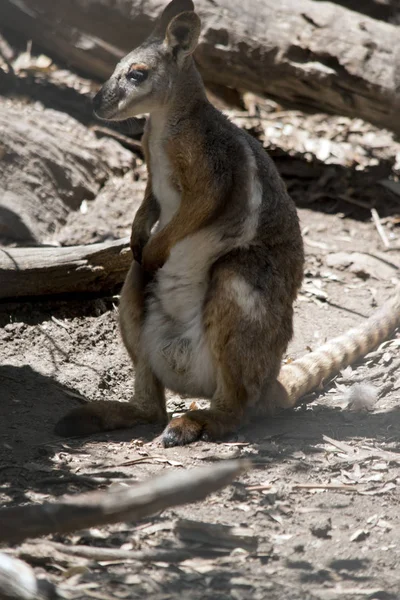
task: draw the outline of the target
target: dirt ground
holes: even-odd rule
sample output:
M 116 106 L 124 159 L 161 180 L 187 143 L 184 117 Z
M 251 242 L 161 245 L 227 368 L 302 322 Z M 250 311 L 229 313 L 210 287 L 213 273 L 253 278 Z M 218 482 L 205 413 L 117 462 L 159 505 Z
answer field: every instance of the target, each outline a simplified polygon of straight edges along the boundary
M 0 441 L 0 499 L 4 506 L 44 501 L 59 495 L 140 481 L 171 469 L 187 469 L 230 457 L 252 457 L 255 467 L 237 482 L 197 504 L 170 510 L 139 523 L 128 523 L 48 538 L 60 543 L 143 551 L 184 547 L 190 549 L 193 557 L 180 563 L 122 560 L 88 560 L 55 552 L 40 556 L 22 544 L 18 553 L 59 586 L 68 599 L 150 598 L 157 600 L 181 598 L 246 600 L 367 599 L 394 600 L 400 597 L 400 406 L 399 335 L 381 346 L 365 360 L 343 372 L 323 390 L 295 410 L 246 427 L 220 443 L 199 442 L 188 447 L 163 449 L 158 440 L 159 429 L 145 427 L 82 438 L 62 439 L 53 434 L 53 427 L 60 417 L 83 402 L 104 399 L 127 401 L 132 395 L 134 374 L 118 333 L 118 293 L 105 297 L 51 298 L 0 304 Z M 299 208 L 307 256 L 304 286 L 296 304 L 295 336 L 288 351 L 288 358 L 297 357 L 361 321 L 388 297 L 399 279 L 400 249 L 386 252 L 368 211 L 345 201 L 332 207 L 317 195 L 307 208 Z M 86 243 L 129 234 L 133 203 L 143 192 L 145 173 L 139 160 L 135 178 L 129 173 L 120 179 L 112 203 L 108 202 L 107 184 L 94 202 L 73 213 L 53 237 L 61 243 Z M 178 533 L 182 519 L 246 528 L 252 543 L 222 548 L 216 542 L 199 544 L 197 538 L 181 540 Z M 349 410 L 349 388 L 358 379 L 371 382 L 380 397 L 370 411 Z M 286 181 L 299 206 L 308 205 L 304 190 L 309 190 L 322 175 L 318 172 L 306 181 L 293 173 L 295 162 L 272 148 L 280 164 L 292 165 Z M 400 202 L 382 220 L 391 244 L 398 245 Z M 171 414 L 182 412 L 193 401 L 170 395 L 168 407 Z M 342 173 L 356 178 L 358 172 L 340 167 Z M 267 486 L 265 490 L 250 490 L 251 486 Z M 381 214 L 385 214 L 383 186 L 382 197 Z

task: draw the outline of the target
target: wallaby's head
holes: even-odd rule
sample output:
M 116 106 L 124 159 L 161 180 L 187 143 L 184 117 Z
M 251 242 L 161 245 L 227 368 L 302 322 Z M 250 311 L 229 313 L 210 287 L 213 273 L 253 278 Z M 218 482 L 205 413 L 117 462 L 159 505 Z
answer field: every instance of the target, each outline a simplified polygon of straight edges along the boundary
M 95 113 L 99 118 L 109 120 L 124 120 L 139 114 L 152 112 L 166 105 L 174 87 L 174 83 L 190 63 L 192 54 L 197 45 L 200 32 L 200 20 L 194 11 L 193 0 L 172 0 L 164 10 L 158 21 L 155 29 L 149 38 L 139 47 L 123 58 L 117 65 L 112 75 L 96 95 L 93 102 Z

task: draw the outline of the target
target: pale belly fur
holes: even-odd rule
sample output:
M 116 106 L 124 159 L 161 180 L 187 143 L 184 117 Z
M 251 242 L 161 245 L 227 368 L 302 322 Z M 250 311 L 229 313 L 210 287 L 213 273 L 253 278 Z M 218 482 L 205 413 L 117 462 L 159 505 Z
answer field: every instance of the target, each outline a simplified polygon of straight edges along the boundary
M 243 226 L 243 231 L 232 243 L 232 248 L 227 247 L 227 243 L 222 241 L 222 232 L 211 226 L 183 239 L 174 246 L 166 263 L 157 273 L 153 288 L 148 298 L 141 342 L 154 372 L 165 387 L 182 394 L 212 398 L 216 388 L 216 374 L 208 341 L 204 332 L 203 314 L 205 297 L 209 283 L 210 266 L 222 255 L 234 247 L 246 246 L 253 240 L 257 227 L 262 195 L 262 189 L 257 176 L 255 160 L 250 150 L 246 148 L 249 178 L 248 199 L 250 213 Z M 170 185 L 171 166 L 163 149 L 163 138 L 162 127 L 153 122 L 149 144 L 153 177 L 152 182 L 154 193 L 159 202 L 161 211 L 158 229 L 162 229 L 173 217 L 180 204 L 180 193 Z
M 218 257 L 221 245 L 218 234 L 211 229 L 207 229 L 186 238 L 174 246 L 166 263 L 159 271 L 151 294 L 148 299 L 147 312 L 142 335 L 142 342 L 154 372 L 166 387 L 179 393 L 193 396 L 212 397 L 216 387 L 216 376 L 208 342 L 204 333 L 203 320 L 204 300 L 209 282 L 209 270 L 211 265 Z
M 203 309 L 204 299 L 208 284 L 209 268 L 217 257 L 220 250 L 219 237 L 210 229 L 206 229 L 184 239 L 173 247 L 166 263 L 157 273 L 155 282 L 147 301 L 146 316 L 142 332 L 142 344 L 154 372 L 165 387 L 182 394 L 193 396 L 212 397 L 216 386 L 215 376 L 209 347 L 204 334 L 203 321 Z M 170 182 L 171 166 L 163 148 L 163 128 L 153 121 L 150 148 L 153 177 L 153 191 L 159 202 L 161 211 L 157 230 L 162 229 L 172 218 L 179 207 L 181 199 L 179 191 L 173 188 Z

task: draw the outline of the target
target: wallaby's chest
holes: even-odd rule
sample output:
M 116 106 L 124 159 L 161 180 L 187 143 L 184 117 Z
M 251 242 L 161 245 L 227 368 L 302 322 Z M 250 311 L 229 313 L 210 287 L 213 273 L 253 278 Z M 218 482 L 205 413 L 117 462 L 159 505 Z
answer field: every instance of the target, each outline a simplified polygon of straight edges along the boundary
M 169 158 L 165 149 L 165 141 L 164 136 L 156 133 L 151 134 L 149 141 L 150 164 L 152 179 L 152 184 L 153 192 L 160 206 L 160 217 L 158 229 L 160 229 L 167 225 L 177 211 L 179 207 L 181 199 L 180 193 L 173 181 L 173 169 Z
M 143 343 L 154 371 L 169 388 L 183 393 L 189 390 L 195 395 L 212 396 L 215 386 L 215 377 L 208 347 L 204 334 L 202 320 L 204 298 L 208 283 L 207 274 L 214 255 L 216 242 L 214 232 L 206 229 L 186 237 L 173 246 L 167 261 L 157 273 L 154 284 L 154 294 L 150 294 L 147 299 L 146 317 L 143 328 Z M 165 136 L 158 133 L 153 123 L 148 140 L 149 159 L 152 181 L 152 189 L 160 207 L 159 230 L 167 225 L 179 208 L 181 200 L 181 194 L 174 180 L 173 166 L 165 149 Z

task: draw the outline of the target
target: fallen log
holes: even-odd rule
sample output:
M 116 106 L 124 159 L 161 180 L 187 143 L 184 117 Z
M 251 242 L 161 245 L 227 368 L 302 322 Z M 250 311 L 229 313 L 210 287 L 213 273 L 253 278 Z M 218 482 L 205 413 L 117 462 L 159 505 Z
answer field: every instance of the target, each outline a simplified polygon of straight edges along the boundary
M 211 493 L 229 484 L 239 475 L 249 469 L 250 465 L 249 461 L 237 461 L 231 460 L 210 466 L 184 471 L 172 471 L 139 484 L 132 487 L 91 492 L 62 498 L 55 502 L 0 509 L 0 543 L 18 543 L 28 538 L 57 533 L 66 533 L 85 528 L 126 521 L 135 521 L 171 507 L 194 502 L 201 500 Z
M 122 175 L 135 164 L 135 157 L 115 141 L 107 138 L 98 139 L 95 133 L 71 117 L 61 112 L 26 103 L 19 99 L 4 98 L 0 97 L 0 238 L 8 243 L 13 242 L 36 244 L 49 242 L 59 227 L 64 224 L 69 213 L 78 210 L 83 200 L 91 200 L 96 197 L 104 184 L 113 176 Z
M 400 134 L 400 92 L 398 27 L 347 9 L 338 4 L 308 0 L 256 0 L 246 3 L 244 12 L 242 0 L 196 0 L 196 6 L 203 22 L 202 39 L 195 55 L 205 80 L 227 86 L 266 94 L 291 105 L 359 117 Z M 119 57 L 140 43 L 152 29 L 156 18 L 166 1 L 150 0 L 133 3 L 129 0 L 121 0 L 117 3 L 106 0 L 57 0 L 30 0 L 28 7 L 18 0 L 3 0 L 0 4 L 0 21 L 6 26 L 32 39 L 51 54 L 102 81 L 108 77 Z
M 57 111 L 66 113 L 83 124 L 86 125 L 96 121 L 93 111 L 90 95 L 81 93 L 77 90 L 62 83 L 58 84 L 49 77 L 45 77 L 41 74 L 37 75 L 34 73 L 27 76 L 20 76 L 14 73 L 5 71 L 0 68 L 0 95 L 10 98 L 21 97 L 28 97 L 31 101 L 40 103 L 45 107 L 53 109 Z
M 54 247 L 0 248 L 0 299 L 19 297 L 67 293 L 111 291 L 115 286 L 122 283 L 132 260 L 129 244 L 129 238 L 120 240 L 83 246 Z

